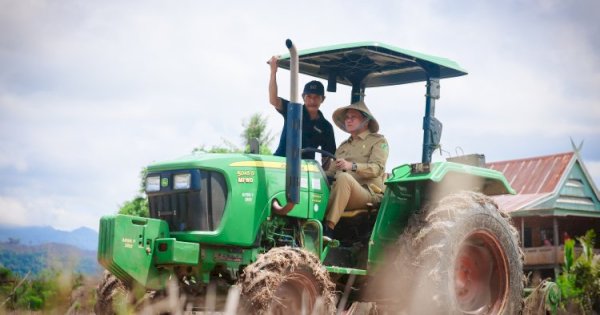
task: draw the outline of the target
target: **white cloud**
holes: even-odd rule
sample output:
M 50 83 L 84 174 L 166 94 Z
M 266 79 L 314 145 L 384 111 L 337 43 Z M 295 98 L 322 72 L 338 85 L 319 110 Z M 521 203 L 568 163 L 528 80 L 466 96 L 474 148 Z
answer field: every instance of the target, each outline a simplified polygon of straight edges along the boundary
M 15 170 L 19 172 L 26 172 L 29 168 L 27 161 L 22 157 L 15 156 L 10 154 L 11 150 L 0 150 L 0 169 L 6 168 Z
M 25 208 L 20 200 L 13 198 L 0 196 L 0 212 L 2 215 L 2 223 L 14 225 L 23 226 L 30 224 L 30 220 L 28 220 L 29 214 L 27 213 Z
M 594 161 L 584 161 L 584 164 L 596 187 L 600 189 L 600 161 L 596 160 Z
M 0 197 L 0 213 L 2 217 L 1 223 L 20 226 L 29 226 L 33 225 L 52 226 L 58 229 L 65 230 L 72 230 L 82 226 L 86 226 L 97 230 L 99 214 L 86 211 L 82 211 L 76 207 L 78 204 L 64 196 L 53 196 L 52 195 L 36 198 L 23 198 L 23 196 L 11 197 Z

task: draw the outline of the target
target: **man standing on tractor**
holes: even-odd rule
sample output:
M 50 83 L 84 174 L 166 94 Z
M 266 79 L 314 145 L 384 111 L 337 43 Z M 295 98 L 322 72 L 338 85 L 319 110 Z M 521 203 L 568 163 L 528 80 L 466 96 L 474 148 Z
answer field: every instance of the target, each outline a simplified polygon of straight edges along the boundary
M 379 125 L 363 101 L 359 101 L 350 105 L 337 109 L 333 114 L 334 123 L 345 132 L 350 133 L 350 137 L 339 146 L 336 151 L 336 161 L 330 165 L 326 172 L 328 177 L 335 176 L 335 181 L 332 185 L 324 225 L 324 236 L 331 239 L 333 235 L 333 231 L 343 212 L 349 210 L 366 209 L 368 203 L 379 204 L 383 195 L 383 182 L 385 174 L 385 166 L 388 156 L 388 144 L 384 136 L 378 133 Z
M 325 98 L 323 84 L 315 80 L 307 83 L 304 88 L 302 96 L 304 100 L 302 126 L 302 148 L 320 148 L 332 154 L 335 150 L 336 146 L 333 129 L 331 123 L 325 119 L 323 115 L 319 109 Z M 280 156 L 285 156 L 286 152 L 287 109 L 289 101 L 278 96 L 278 90 L 276 78 L 278 56 L 273 56 L 269 63 L 271 68 L 269 86 L 269 101 L 284 118 L 284 123 L 278 147 L 273 155 Z M 307 151 L 302 153 L 302 159 L 315 159 L 315 151 Z M 326 166 L 326 159 L 321 162 Z

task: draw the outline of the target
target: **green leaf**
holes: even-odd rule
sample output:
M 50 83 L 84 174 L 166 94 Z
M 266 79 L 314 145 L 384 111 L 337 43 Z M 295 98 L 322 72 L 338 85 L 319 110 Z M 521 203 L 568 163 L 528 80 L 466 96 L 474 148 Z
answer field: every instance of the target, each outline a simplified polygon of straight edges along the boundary
M 148 203 L 146 198 L 140 195 L 138 195 L 131 200 L 124 203 L 119 210 L 119 214 L 123 214 L 136 216 L 147 217 L 149 216 L 149 212 Z
M 569 239 L 565 241 L 564 248 L 564 261 L 565 265 L 564 268 L 567 272 L 570 271 L 573 264 L 574 258 L 574 244 L 575 244 L 574 240 L 570 239 Z

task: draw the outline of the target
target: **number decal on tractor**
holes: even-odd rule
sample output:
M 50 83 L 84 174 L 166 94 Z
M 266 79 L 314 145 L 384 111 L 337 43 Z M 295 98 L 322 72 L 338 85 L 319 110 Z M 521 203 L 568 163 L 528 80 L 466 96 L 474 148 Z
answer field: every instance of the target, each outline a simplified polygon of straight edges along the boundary
M 237 178 L 237 182 L 240 183 L 253 183 L 254 181 L 255 171 L 251 170 L 240 170 L 236 172 Z
M 132 239 L 126 238 L 122 238 L 122 242 L 123 242 L 125 248 L 133 248 L 134 240 Z

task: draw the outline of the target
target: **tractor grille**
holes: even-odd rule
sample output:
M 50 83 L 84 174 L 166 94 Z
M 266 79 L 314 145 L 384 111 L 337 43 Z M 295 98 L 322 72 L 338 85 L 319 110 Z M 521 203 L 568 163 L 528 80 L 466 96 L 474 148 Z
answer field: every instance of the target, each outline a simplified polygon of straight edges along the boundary
M 224 211 L 227 198 L 227 187 L 223 175 L 217 172 L 207 171 L 200 170 L 199 175 L 199 187 L 192 187 L 192 189 L 182 191 L 170 190 L 166 192 L 153 193 L 148 195 L 150 215 L 153 218 L 158 218 L 167 222 L 169 226 L 170 231 L 214 231 L 219 225 L 223 216 Z

